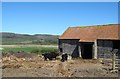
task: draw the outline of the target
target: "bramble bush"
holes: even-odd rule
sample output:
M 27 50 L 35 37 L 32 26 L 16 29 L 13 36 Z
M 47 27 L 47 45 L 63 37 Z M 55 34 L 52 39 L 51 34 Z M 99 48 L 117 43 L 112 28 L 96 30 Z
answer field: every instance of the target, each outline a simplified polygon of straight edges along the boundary
M 37 49 L 38 48 L 34 49 L 30 52 L 33 53 L 39 54 L 46 53 L 54 53 L 58 52 L 58 49 L 56 48 L 45 48 Z

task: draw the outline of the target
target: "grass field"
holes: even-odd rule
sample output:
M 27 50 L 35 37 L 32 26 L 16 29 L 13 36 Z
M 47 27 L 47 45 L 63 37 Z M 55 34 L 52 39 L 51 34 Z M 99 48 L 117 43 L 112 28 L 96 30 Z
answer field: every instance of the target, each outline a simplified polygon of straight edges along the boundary
M 49 45 L 51 46 L 47 45 L 21 45 L 23 46 L 19 45 L 4 45 L 1 47 L 5 49 L 2 50 L 3 54 L 5 52 L 13 51 L 16 52 L 21 51 L 33 53 L 39 53 L 42 54 L 40 53 L 53 52 L 57 52 L 58 50 L 57 46 L 55 46 Z
M 59 46 L 55 45 L 0 45 L 0 47 L 5 48 L 15 48 L 28 47 L 52 47 L 57 48 Z

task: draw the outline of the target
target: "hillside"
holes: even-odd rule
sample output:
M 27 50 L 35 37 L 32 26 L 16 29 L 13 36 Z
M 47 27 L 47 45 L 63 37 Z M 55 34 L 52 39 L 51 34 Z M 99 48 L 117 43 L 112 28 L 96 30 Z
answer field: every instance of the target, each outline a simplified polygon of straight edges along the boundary
M 41 45 L 58 44 L 57 43 L 58 39 L 58 35 L 54 35 L 40 34 L 31 35 L 25 34 L 18 34 L 5 32 L 1 32 L 3 33 L 0 33 L 0 41 L 2 37 L 2 44 L 5 45 L 12 45 L 16 44 L 14 45 L 18 44 L 17 45 L 21 44 L 26 45 L 30 44 Z

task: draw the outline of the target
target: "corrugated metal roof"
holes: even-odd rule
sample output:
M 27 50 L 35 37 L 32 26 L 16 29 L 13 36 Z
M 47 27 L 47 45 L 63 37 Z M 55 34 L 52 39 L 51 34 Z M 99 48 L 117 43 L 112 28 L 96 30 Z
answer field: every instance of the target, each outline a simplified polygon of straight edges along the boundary
M 61 39 L 80 39 L 80 42 L 92 42 L 96 40 L 97 39 L 109 39 L 120 40 L 120 25 L 116 24 L 113 24 L 109 25 L 104 25 L 94 26 L 80 27 L 70 27 L 58 38 Z

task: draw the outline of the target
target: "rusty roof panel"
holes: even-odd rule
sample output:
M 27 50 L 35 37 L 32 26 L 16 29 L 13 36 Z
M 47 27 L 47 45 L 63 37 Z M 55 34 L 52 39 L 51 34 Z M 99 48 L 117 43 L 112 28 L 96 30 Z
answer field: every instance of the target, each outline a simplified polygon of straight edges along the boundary
M 120 23 L 118 26 L 118 36 L 120 40 Z
M 60 36 L 59 39 L 80 39 L 80 42 L 92 42 L 96 40 L 97 39 L 119 39 L 120 41 L 120 26 L 117 25 L 119 24 L 113 24 L 111 25 L 103 25 L 99 26 L 101 25 L 97 26 L 83 27 L 70 27 L 63 33 L 64 34 Z

